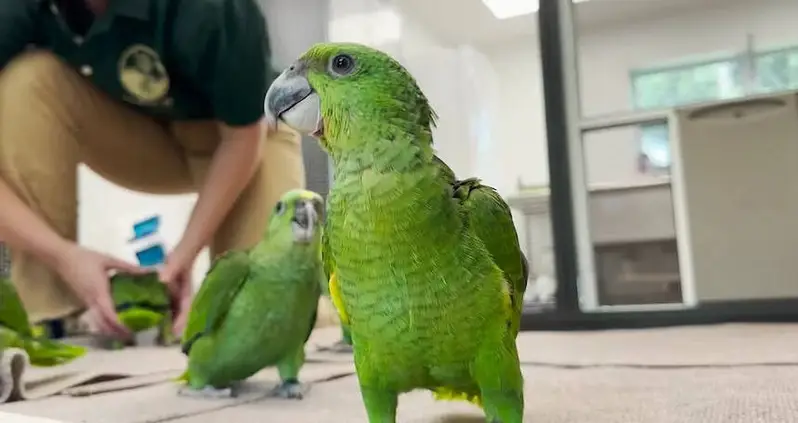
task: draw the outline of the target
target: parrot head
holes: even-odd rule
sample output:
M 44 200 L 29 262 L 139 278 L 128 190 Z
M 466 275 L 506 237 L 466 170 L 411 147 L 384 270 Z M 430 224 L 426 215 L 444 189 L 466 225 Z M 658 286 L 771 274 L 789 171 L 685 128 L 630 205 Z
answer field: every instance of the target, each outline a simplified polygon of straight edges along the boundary
M 437 118 L 427 99 L 410 73 L 397 61 L 385 53 L 367 46 L 353 43 L 321 43 L 313 46 L 281 74 L 271 85 L 266 96 L 266 121 L 274 129 L 280 120 L 298 132 L 314 136 L 332 156 L 362 149 L 364 143 L 382 140 L 389 143 L 398 134 L 405 133 L 418 142 L 432 146 L 431 131 Z
M 286 192 L 277 203 L 271 217 L 267 235 L 269 239 L 281 238 L 290 239 L 292 243 L 307 244 L 314 244 L 321 241 L 321 225 L 324 213 L 324 200 L 319 194 L 307 190 L 297 189 Z

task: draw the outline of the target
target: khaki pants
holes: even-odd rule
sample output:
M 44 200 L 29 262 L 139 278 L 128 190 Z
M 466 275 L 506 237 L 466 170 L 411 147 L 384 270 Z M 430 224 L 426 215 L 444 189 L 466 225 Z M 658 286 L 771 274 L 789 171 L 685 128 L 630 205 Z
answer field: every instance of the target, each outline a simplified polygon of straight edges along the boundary
M 119 103 L 104 94 L 50 53 L 38 51 L 21 55 L 0 72 L 0 175 L 26 204 L 65 238 L 75 240 L 77 231 L 77 164 L 84 163 L 107 180 L 132 190 L 156 194 L 176 194 L 196 191 L 202 183 L 219 139 L 215 122 L 193 122 L 161 123 Z M 232 248 L 243 248 L 254 244 L 262 235 L 272 207 L 285 191 L 305 186 L 300 136 L 285 126 L 264 140 L 262 163 L 254 177 L 222 224 L 211 245 L 212 256 Z M 84 307 L 66 285 L 49 269 L 29 254 L 12 251 L 12 278 L 33 321 L 63 317 L 80 310 Z

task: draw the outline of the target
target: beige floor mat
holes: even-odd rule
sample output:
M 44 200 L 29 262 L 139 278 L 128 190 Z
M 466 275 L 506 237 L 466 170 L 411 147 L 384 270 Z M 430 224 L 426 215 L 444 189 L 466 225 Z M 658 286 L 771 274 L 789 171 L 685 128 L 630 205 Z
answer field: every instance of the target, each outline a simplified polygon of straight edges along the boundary
M 635 369 L 586 369 L 570 370 L 527 367 L 525 373 L 527 379 L 526 400 L 527 415 L 524 422 L 533 423 L 798 423 L 798 368 L 692 369 L 647 370 Z M 318 386 L 305 403 L 254 402 L 226 410 L 212 412 L 199 416 L 172 420 L 173 423 L 215 423 L 267 421 L 271 423 L 313 423 L 330 422 L 367 423 L 355 378 L 346 378 Z M 415 392 L 401 397 L 398 422 L 403 423 L 485 423 L 479 410 L 468 404 L 435 402 L 427 392 Z
M 723 325 L 627 331 L 542 333 L 523 333 L 519 339 L 520 354 L 525 363 L 527 422 L 543 423 L 796 423 L 798 417 L 798 325 Z M 328 345 L 340 339 L 340 329 L 333 327 L 315 331 L 308 346 L 309 362 L 302 371 L 302 379 L 317 381 L 304 401 L 264 399 L 264 393 L 277 382 L 276 372 L 268 369 L 252 379 L 241 397 L 231 400 L 201 400 L 177 397 L 175 384 L 166 383 L 81 398 L 63 396 L 1 405 L 0 411 L 54 418 L 70 423 L 153 423 L 162 422 L 195 423 L 267 421 L 273 423 L 333 421 L 351 423 L 366 422 L 356 378 L 352 374 L 351 356 L 316 352 L 316 344 Z M 115 352 L 99 352 L 74 363 L 74 367 L 101 372 L 127 371 L 141 377 L 182 368 L 185 358 L 175 349 L 144 348 Z M 400 404 L 400 423 L 474 423 L 483 421 L 476 409 L 467 404 L 434 402 L 427 392 L 415 392 L 402 397 Z
M 210 411 L 230 409 L 248 402 L 264 400 L 268 393 L 278 382 L 276 371 L 268 368 L 251 379 L 242 388 L 241 394 L 238 398 L 212 400 L 181 397 L 177 395 L 178 384 L 172 383 L 160 383 L 136 389 L 82 397 L 59 395 L 42 400 L 11 403 L 0 406 L 1 411 L 58 419 L 71 423 L 152 423 L 172 420 L 181 417 L 193 417 Z M 328 364 L 322 365 L 308 364 L 303 369 L 300 375 L 301 380 L 312 383 L 307 397 L 313 397 L 321 382 L 353 374 L 353 367 L 348 364 Z M 289 400 L 266 399 L 265 402 L 293 402 Z
M 519 350 L 522 361 L 532 364 L 599 366 L 624 365 L 631 366 L 723 366 L 743 364 L 798 364 L 798 324 L 721 324 L 720 325 L 692 326 L 637 330 L 625 330 L 570 332 L 526 332 L 519 339 Z

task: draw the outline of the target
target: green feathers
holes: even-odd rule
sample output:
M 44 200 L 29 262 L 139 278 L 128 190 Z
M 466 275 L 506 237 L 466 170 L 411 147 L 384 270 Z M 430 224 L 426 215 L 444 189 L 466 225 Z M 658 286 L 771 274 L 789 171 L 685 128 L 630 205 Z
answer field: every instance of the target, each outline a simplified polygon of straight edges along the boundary
M 203 282 L 202 286 L 193 299 L 191 310 L 183 335 L 181 348 L 184 353 L 188 355 L 194 342 L 202 335 L 209 334 L 218 329 L 236 296 L 246 281 L 250 271 L 250 256 L 244 251 L 232 251 L 219 256 L 212 264 Z
M 482 184 L 478 178 L 471 178 L 461 181 L 457 181 L 452 185 L 454 196 L 460 203 L 464 218 L 468 225 L 484 244 L 488 252 L 493 260 L 503 272 L 507 283 L 514 312 L 512 318 L 512 327 L 515 336 L 519 331 L 521 315 L 523 311 L 523 297 L 527 287 L 528 277 L 528 263 L 520 248 L 517 232 L 513 222 L 510 208 L 494 188 Z
M 165 320 L 170 319 L 171 312 L 170 307 L 171 305 L 167 286 L 158 279 L 158 274 L 154 272 L 143 275 L 135 275 L 123 273 L 117 274 L 111 277 L 110 282 L 112 298 L 120 321 L 133 332 L 139 332 L 163 325 Z M 162 330 L 170 331 L 170 328 L 162 328 Z
M 32 328 L 26 312 L 14 286 L 10 280 L 4 278 L 0 278 L 0 325 L 25 337 L 32 337 Z
M 84 355 L 86 351 L 85 347 L 71 345 L 46 339 L 41 339 L 34 337 L 27 314 L 12 283 L 6 279 L 0 278 L 0 350 L 7 348 L 20 348 L 26 351 L 30 359 L 31 364 L 35 366 L 53 366 L 69 362 Z
M 266 366 L 277 366 L 282 380 L 276 393 L 287 398 L 301 398 L 303 391 L 299 388 L 298 373 L 304 362 L 304 346 L 314 325 L 324 274 L 321 261 L 321 220 L 324 214 L 323 201 L 317 194 L 303 190 L 294 190 L 285 194 L 275 207 L 263 239 L 251 249 L 224 253 L 214 261 L 193 301 L 182 341 L 182 350 L 188 357 L 188 367 L 179 380 L 186 382 L 186 387 L 180 392 L 187 395 L 210 393 L 233 389 L 236 382 L 246 379 Z
M 526 266 L 508 207 L 493 189 L 474 179 L 458 180 L 452 170 L 434 154 L 432 132 L 437 117 L 415 80 L 395 59 L 373 48 L 350 43 L 326 43 L 313 46 L 276 80 L 267 93 L 268 120 L 281 119 L 293 128 L 316 136 L 333 159 L 335 181 L 328 198 L 324 259 L 331 278 L 330 293 L 351 334 L 358 376 L 370 423 L 395 423 L 398 394 L 420 388 L 433 391 L 438 398 L 467 400 L 482 405 L 490 422 L 521 423 L 523 412 L 523 382 L 515 343 L 526 284 Z

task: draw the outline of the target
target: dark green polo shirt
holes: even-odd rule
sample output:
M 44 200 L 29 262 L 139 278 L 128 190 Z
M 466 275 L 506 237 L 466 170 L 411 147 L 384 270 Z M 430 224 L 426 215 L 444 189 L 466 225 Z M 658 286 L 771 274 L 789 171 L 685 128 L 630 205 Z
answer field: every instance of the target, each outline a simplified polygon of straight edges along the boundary
M 235 127 L 255 123 L 263 115 L 265 93 L 275 74 L 270 64 L 270 50 L 265 20 L 255 0 L 110 0 L 107 12 L 95 20 L 85 35 L 72 30 L 55 0 L 0 0 L 0 67 L 31 42 L 51 50 L 106 93 L 148 114 L 172 120 L 216 119 Z

